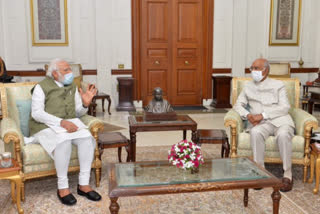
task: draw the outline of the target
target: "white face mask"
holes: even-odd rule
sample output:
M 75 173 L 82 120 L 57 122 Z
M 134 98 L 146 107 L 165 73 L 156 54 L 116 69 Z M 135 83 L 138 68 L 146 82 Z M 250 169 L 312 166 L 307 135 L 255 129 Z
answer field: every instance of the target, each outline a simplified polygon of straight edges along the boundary
M 262 75 L 262 71 L 257 70 L 253 70 L 252 72 L 251 70 L 251 75 L 254 81 L 256 82 L 260 82 L 263 78 L 265 76 Z

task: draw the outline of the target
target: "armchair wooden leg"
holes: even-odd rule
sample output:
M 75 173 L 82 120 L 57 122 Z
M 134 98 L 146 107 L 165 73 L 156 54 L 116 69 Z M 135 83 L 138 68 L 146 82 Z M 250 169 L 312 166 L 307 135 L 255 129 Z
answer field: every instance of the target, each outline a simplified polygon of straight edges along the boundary
M 24 203 L 25 199 L 25 188 L 24 181 L 22 181 L 21 185 L 20 189 L 21 187 L 21 199 Z
M 99 187 L 100 186 L 101 176 L 101 168 L 96 168 L 95 171 L 95 175 L 96 187 Z
M 320 159 L 319 156 L 316 160 L 316 180 L 315 187 L 313 191 L 314 194 L 317 194 L 319 190 L 320 173 L 320 166 L 319 168 L 320 164 Z
M 314 154 L 311 154 L 310 159 L 311 160 L 310 163 L 310 177 L 308 181 L 308 183 L 312 183 L 314 178 L 314 167 L 315 159 L 313 155 Z
M 304 165 L 304 172 L 303 179 L 303 183 L 306 183 L 307 179 L 307 170 L 308 166 L 306 165 Z

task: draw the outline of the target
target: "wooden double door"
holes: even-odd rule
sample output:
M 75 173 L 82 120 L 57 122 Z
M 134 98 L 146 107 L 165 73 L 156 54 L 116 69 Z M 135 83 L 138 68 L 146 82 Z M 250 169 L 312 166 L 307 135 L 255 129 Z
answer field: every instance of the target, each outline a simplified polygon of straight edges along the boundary
M 202 105 L 203 91 L 206 90 L 207 80 L 208 57 L 205 50 L 212 47 L 205 47 L 206 43 L 207 30 L 204 26 L 208 16 L 204 17 L 206 13 L 205 0 L 140 0 L 139 10 L 140 24 L 139 38 L 140 52 L 140 68 L 136 76 L 140 84 L 138 84 L 143 105 L 147 105 L 149 101 L 153 98 L 152 92 L 155 87 L 161 87 L 165 98 L 173 105 Z

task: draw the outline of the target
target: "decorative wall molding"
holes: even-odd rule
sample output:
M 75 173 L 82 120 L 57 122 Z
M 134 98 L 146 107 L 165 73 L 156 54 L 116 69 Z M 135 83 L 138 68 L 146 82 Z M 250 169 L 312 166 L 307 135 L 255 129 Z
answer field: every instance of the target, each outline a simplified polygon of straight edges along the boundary
M 30 77 L 45 76 L 45 71 L 43 70 L 8 70 L 7 73 L 10 76 Z M 97 75 L 97 70 L 95 69 L 90 69 L 92 70 L 86 69 L 88 70 L 82 70 L 82 74 L 85 75 Z
M 232 68 L 213 68 L 212 71 L 213 74 L 221 74 L 228 73 L 232 73 Z
M 319 69 L 320 68 L 291 68 L 290 71 L 290 73 L 317 73 Z M 245 72 L 246 74 L 251 73 L 248 67 L 247 69 L 246 67 Z
M 132 75 L 133 72 L 132 69 L 112 69 L 111 72 L 112 75 Z

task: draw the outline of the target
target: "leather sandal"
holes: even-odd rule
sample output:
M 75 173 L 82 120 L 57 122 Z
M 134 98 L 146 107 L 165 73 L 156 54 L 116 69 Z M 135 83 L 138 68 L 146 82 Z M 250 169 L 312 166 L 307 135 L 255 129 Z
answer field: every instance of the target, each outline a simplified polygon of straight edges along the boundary
M 293 184 L 293 178 L 291 181 L 289 178 L 283 177 L 282 180 L 283 187 L 281 188 L 280 189 L 281 192 L 287 192 L 292 190 Z
M 94 201 L 100 201 L 101 199 L 100 193 L 99 195 L 96 191 L 94 191 L 85 192 L 81 190 L 80 189 L 80 185 L 78 185 L 77 190 L 78 195 L 84 196 L 88 199 Z
M 59 191 L 58 189 L 57 191 L 57 195 L 61 203 L 69 206 L 74 205 L 75 205 L 77 201 L 75 197 L 71 193 L 63 197 L 60 196 Z

